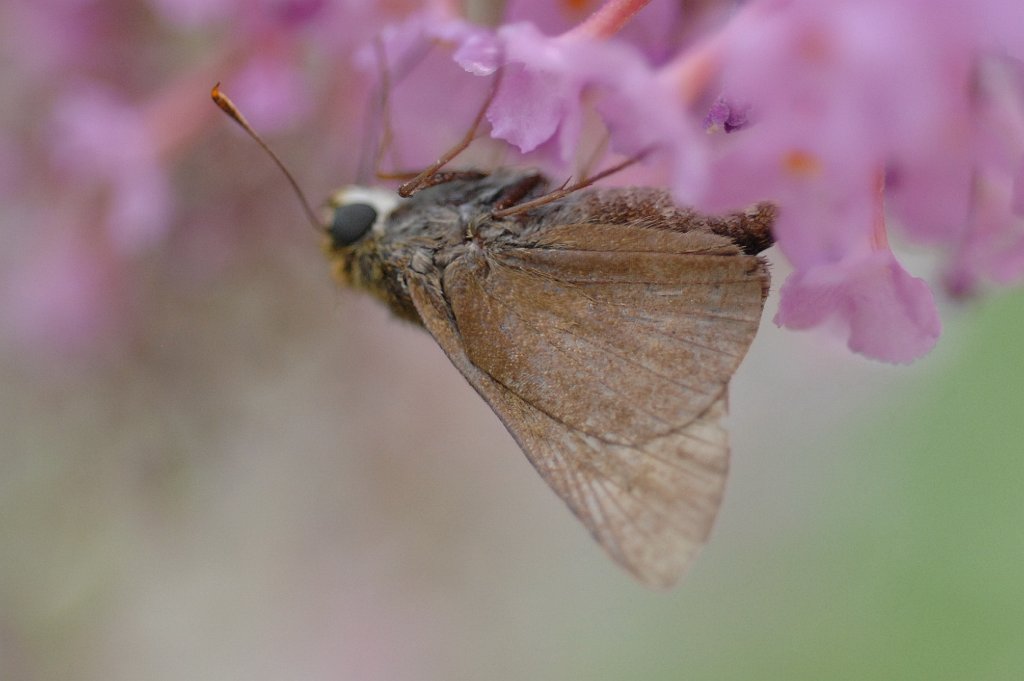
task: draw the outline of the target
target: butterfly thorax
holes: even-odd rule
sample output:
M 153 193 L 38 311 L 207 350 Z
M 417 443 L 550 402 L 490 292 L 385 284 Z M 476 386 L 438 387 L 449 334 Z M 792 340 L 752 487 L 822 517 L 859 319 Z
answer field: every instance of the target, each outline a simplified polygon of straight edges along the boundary
M 332 262 L 332 272 L 336 280 L 345 285 L 364 290 L 381 300 L 398 316 L 414 322 L 421 321 L 410 299 L 407 278 L 411 272 L 440 280 L 444 267 L 455 259 L 471 251 L 520 237 L 529 221 L 520 216 L 498 219 L 491 218 L 491 211 L 507 202 L 510 192 L 515 192 L 515 199 L 527 200 L 545 192 L 546 180 L 531 171 L 499 171 L 487 176 L 453 180 L 422 190 L 410 198 L 396 201 L 381 211 L 376 221 L 363 237 L 351 244 L 340 246 L 329 237 L 324 248 Z M 331 202 L 340 206 L 350 191 L 342 190 Z M 528 180 L 528 191 L 517 191 Z

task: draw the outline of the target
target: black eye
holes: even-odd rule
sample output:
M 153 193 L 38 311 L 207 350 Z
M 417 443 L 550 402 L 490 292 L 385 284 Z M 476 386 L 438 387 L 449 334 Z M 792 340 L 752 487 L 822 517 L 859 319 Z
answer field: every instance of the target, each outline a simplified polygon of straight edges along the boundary
M 334 248 L 340 248 L 348 246 L 360 240 L 369 230 L 377 219 L 377 212 L 371 205 L 362 203 L 355 203 L 336 207 L 333 220 L 328 230 Z

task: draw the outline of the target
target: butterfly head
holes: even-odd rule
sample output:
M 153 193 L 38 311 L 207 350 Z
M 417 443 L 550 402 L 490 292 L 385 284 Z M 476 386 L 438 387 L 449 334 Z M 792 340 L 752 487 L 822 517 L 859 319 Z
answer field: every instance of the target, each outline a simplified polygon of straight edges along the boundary
M 330 252 L 338 253 L 350 249 L 372 235 L 381 233 L 388 215 L 400 200 L 396 194 L 387 190 L 355 186 L 349 186 L 341 189 L 332 196 L 327 203 L 323 223 L 328 239 L 327 247 Z
M 396 193 L 384 189 L 349 186 L 338 191 L 327 202 L 321 224 L 326 237 L 324 248 L 331 263 L 332 273 L 336 281 L 344 286 L 364 290 L 380 299 L 399 316 L 415 322 L 419 319 L 401 285 L 398 281 L 402 268 L 394 265 L 381 241 L 393 210 L 402 202 Z

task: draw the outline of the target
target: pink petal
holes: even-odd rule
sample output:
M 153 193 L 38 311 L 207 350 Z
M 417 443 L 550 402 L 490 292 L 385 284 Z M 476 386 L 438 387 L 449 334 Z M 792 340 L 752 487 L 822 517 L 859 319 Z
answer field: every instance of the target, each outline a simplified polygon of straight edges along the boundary
M 853 351 L 873 358 L 895 363 L 909 363 L 930 351 L 941 332 L 941 326 L 931 292 L 923 280 L 910 276 L 899 264 L 890 252 L 878 252 L 867 257 L 817 267 L 791 275 L 782 287 L 780 307 L 774 322 L 780 325 L 795 329 L 805 329 L 831 322 L 836 323 L 846 336 L 848 347 Z
M 532 151 L 555 135 L 563 122 L 580 116 L 578 103 L 582 86 L 574 83 L 556 73 L 536 73 L 519 64 L 510 64 L 506 69 L 499 91 L 488 113 L 488 118 L 492 125 L 492 136 L 504 140 L 517 147 L 524 153 Z
M 976 293 L 978 282 L 984 279 L 1001 284 L 1019 283 L 1024 277 L 1024 218 L 1013 211 L 1013 179 L 1004 175 L 992 174 L 978 177 L 971 221 L 951 255 L 950 263 L 946 266 L 945 281 L 951 294 L 959 298 Z

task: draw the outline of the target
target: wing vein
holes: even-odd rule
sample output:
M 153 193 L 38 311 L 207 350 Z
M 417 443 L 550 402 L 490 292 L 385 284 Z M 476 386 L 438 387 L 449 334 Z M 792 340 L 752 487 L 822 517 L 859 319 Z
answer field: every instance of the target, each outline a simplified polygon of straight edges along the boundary
M 518 318 L 526 325 L 533 329 L 540 337 L 545 337 L 539 331 L 534 323 L 520 314 L 511 306 L 510 306 L 485 288 L 483 290 L 488 297 L 503 308 L 510 314 Z M 635 363 L 633 360 L 608 352 L 618 358 L 640 367 L 663 379 L 680 387 L 688 389 L 699 394 L 713 396 L 715 393 L 705 392 L 660 375 L 653 370 Z M 550 345 L 554 348 L 576 367 L 587 368 L 573 354 L 560 344 L 552 341 Z M 641 409 L 638 404 L 633 406 L 652 419 L 669 427 L 670 431 L 679 426 L 670 422 L 646 409 Z M 611 394 L 625 398 L 618 389 L 600 378 L 594 376 L 593 381 L 605 387 Z M 591 341 L 564 329 L 563 332 L 571 335 L 578 340 L 597 346 Z M 494 378 L 504 385 L 508 386 L 488 372 Z
M 681 381 L 674 377 L 666 375 L 627 356 L 620 354 L 617 350 L 606 344 L 598 343 L 595 339 L 578 334 L 568 326 L 564 324 L 560 324 L 555 327 L 564 334 L 569 335 L 578 340 L 607 353 L 615 358 L 640 368 L 678 387 L 703 395 L 714 396 L 716 392 L 702 390 L 695 386 Z M 651 330 L 660 336 L 680 343 L 692 345 L 720 353 L 729 357 L 738 357 L 738 355 L 706 346 L 684 338 L 671 335 L 657 328 Z M 536 325 L 517 311 L 487 288 L 483 288 L 489 297 L 526 324 L 537 331 Z M 572 357 L 571 353 L 562 346 L 556 346 L 565 356 Z M 633 319 L 648 321 L 640 316 Z M 574 362 L 575 366 L 580 366 L 579 362 Z M 565 321 L 564 317 L 555 318 Z M 655 320 L 650 320 L 652 324 L 656 324 Z M 601 384 L 611 388 L 605 382 Z M 507 266 L 499 262 L 499 266 Z

